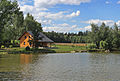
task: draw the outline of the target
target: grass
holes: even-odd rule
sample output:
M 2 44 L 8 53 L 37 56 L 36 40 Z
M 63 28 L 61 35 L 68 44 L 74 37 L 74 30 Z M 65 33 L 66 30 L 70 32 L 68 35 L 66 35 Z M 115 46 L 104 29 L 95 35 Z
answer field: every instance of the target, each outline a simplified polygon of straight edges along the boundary
M 65 53 L 73 51 L 79 52 L 81 50 L 86 50 L 86 46 L 74 46 L 62 45 L 53 45 L 53 47 L 57 47 L 52 49 L 53 50 L 58 53 Z
M 39 53 L 65 53 L 78 52 L 102 52 L 105 50 L 101 49 L 93 49 L 91 50 L 86 48 L 88 47 L 84 46 L 80 46 L 66 45 L 52 45 L 52 48 L 47 48 L 39 49 L 35 50 L 37 49 L 32 49 L 31 47 L 30 51 L 26 51 L 25 48 L 21 48 L 17 47 L 13 48 L 6 48 L 0 49 L 0 54 L 20 54 L 25 53 L 23 54 L 28 54 L 32 53 L 32 54 L 37 53 L 41 54 Z
M 0 49 L 0 54 L 16 54 L 27 53 L 25 54 L 34 53 L 69 53 L 73 51 L 78 52 L 81 50 L 86 50 L 86 47 L 84 46 L 74 46 L 70 45 L 72 46 L 62 45 L 52 45 L 52 48 L 36 49 L 38 50 L 31 49 L 30 51 L 26 51 L 25 48 L 21 48 L 17 47 L 13 48 L 6 48 Z
M 6 48 L 0 49 L 0 54 L 23 54 L 21 53 L 27 54 L 34 53 L 32 54 L 37 53 L 55 53 L 55 51 L 50 49 L 45 49 L 47 48 L 43 49 L 32 49 L 32 48 L 28 51 L 25 50 L 25 48 L 21 48 L 18 47 L 14 48 Z

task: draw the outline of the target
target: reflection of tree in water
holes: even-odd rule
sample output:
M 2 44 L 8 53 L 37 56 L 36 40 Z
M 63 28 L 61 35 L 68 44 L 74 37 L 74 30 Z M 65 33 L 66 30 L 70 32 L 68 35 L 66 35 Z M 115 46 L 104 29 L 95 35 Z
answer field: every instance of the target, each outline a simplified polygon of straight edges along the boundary
M 4 55 L 0 55 L 0 81 L 10 81 L 17 80 L 17 81 L 22 79 L 22 76 L 19 75 L 21 75 L 20 68 L 20 62 L 19 55 L 15 55 L 8 54 Z
M 38 55 L 34 54 L 36 55 L 28 54 L 14 54 L 16 55 L 10 54 L 6 54 L 8 55 L 0 55 L 0 81 L 10 81 L 8 80 L 13 81 L 13 80 L 17 81 L 21 81 L 27 78 L 24 77 L 27 76 L 30 72 L 32 66 L 33 68 L 32 64 L 36 62 L 39 58 L 38 59 Z

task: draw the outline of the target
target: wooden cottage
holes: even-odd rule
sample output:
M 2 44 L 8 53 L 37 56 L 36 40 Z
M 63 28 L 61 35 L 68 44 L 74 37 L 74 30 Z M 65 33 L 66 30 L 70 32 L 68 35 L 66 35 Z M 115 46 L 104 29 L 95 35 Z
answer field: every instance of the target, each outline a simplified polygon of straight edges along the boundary
M 34 36 L 32 32 L 30 31 L 26 31 L 28 32 L 24 32 L 24 34 L 19 38 L 20 42 L 20 47 L 24 47 L 24 48 L 28 46 L 31 47 L 33 46 L 31 42 L 28 41 L 31 40 L 33 37 Z M 39 43 L 39 47 L 50 47 L 51 44 L 54 43 L 54 42 L 41 32 L 39 32 L 39 37 L 42 37 L 42 39 L 36 41 L 40 42 Z

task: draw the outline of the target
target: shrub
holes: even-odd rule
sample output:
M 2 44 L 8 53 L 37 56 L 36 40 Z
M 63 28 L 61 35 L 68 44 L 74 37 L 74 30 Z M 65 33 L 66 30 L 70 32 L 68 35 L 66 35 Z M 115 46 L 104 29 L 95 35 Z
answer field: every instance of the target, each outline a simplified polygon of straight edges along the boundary
M 12 48 L 13 46 L 14 45 L 9 45 L 9 48 Z
M 19 40 L 15 40 L 15 42 L 14 40 L 15 44 L 20 44 Z
M 3 45 L 1 45 L 1 48 L 5 48 L 5 46 Z
M 15 43 L 13 42 L 15 41 L 11 40 L 11 44 Z
M 92 49 L 96 48 L 96 44 L 91 43 L 93 44 L 88 44 L 88 46 L 86 46 L 90 49 Z
M 30 47 L 28 45 L 25 49 L 26 51 L 30 51 Z
M 100 48 L 104 49 L 108 49 L 108 43 L 105 41 L 100 41 Z

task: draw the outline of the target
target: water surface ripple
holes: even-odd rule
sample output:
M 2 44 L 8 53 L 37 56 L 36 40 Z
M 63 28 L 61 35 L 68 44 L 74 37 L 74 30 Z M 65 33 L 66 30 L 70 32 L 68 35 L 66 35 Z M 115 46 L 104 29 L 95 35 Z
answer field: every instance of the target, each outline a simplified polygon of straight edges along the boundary
M 17 55 L 19 54 L 14 55 L 8 54 L 10 55 L 0 55 L 0 81 L 120 81 L 120 54 L 112 54 L 114 53 L 109 54 L 85 53 L 68 53 L 62 54 L 58 53 L 60 54 L 23 54 Z

